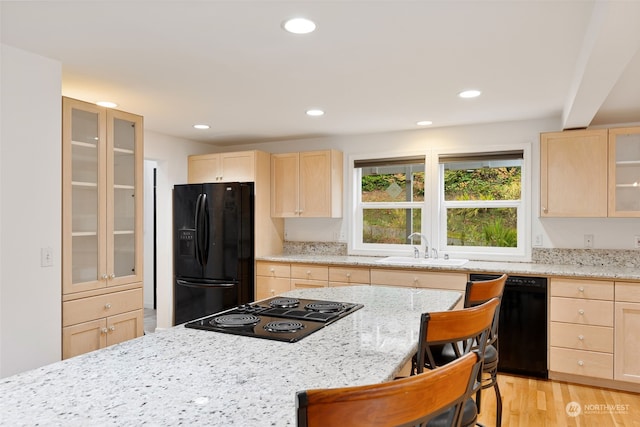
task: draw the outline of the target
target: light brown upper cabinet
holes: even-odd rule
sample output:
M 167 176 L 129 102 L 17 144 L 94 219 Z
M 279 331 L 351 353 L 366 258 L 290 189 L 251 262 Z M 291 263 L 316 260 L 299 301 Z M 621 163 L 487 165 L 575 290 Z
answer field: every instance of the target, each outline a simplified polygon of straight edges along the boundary
M 68 294 L 142 282 L 142 202 L 143 117 L 137 115 L 100 107 L 93 104 L 63 97 L 63 204 L 63 255 L 62 272 L 63 294 Z
M 342 216 L 343 153 L 335 150 L 316 151 L 295 153 L 271 154 L 271 217 L 329 217 L 338 218 Z
M 608 214 L 612 217 L 640 217 L 640 127 L 633 127 L 609 129 L 609 205 Z
M 541 156 L 540 216 L 545 217 L 606 217 L 608 204 L 607 193 L 607 151 L 607 139 L 608 133 L 606 129 L 581 130 L 547 133 L 542 133 L 540 146 Z
M 255 182 L 256 158 L 255 151 L 244 151 L 242 152 L 231 152 L 189 156 L 188 161 L 188 183 L 233 182 Z
M 541 217 L 640 217 L 640 127 L 566 131 L 541 134 Z

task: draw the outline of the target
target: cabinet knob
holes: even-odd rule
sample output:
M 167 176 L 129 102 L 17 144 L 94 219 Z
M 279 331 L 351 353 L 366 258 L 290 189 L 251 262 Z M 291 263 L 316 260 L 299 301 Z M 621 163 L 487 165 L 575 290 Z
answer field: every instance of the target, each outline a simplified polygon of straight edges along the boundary
M 548 209 L 546 207 L 542 207 L 542 211 L 545 213 L 548 213 Z
M 101 334 L 106 334 L 108 332 L 107 328 L 101 328 Z
M 584 366 L 584 361 L 582 360 L 578 360 L 577 364 L 580 366 Z
M 310 276 L 311 275 L 311 271 L 309 270 L 307 270 L 306 273 L 307 276 Z
M 351 276 L 351 273 L 347 273 L 346 276 L 348 278 L 352 277 Z
M 112 307 L 111 303 L 106 303 L 104 307 L 106 307 L 104 308 L 108 310 Z
M 108 279 L 108 275 L 106 274 L 104 274 L 101 276 L 102 280 L 106 280 Z
M 578 312 L 579 315 L 584 315 L 585 312 L 584 309 L 579 309 Z
M 109 331 L 113 332 L 116 329 L 115 326 L 113 326 L 113 325 L 109 327 Z
M 578 291 L 582 293 L 582 291 L 583 293 L 585 289 L 584 288 L 584 287 L 580 286 L 578 289 Z
M 272 267 L 268 270 L 272 273 L 275 273 L 275 268 Z
M 414 277 L 413 280 L 414 283 L 418 283 L 418 278 L 416 277 Z
M 578 335 L 578 339 L 582 341 L 584 340 L 584 335 Z
M 114 279 L 116 277 L 115 274 L 111 273 L 113 274 L 110 274 L 109 278 L 112 279 Z

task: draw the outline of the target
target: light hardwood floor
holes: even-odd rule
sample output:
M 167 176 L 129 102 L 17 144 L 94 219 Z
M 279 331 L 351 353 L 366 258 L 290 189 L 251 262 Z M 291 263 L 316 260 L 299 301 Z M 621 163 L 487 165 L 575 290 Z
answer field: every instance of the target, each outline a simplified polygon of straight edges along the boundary
M 585 386 L 556 381 L 526 378 L 499 373 L 498 378 L 503 401 L 502 427 L 536 427 L 540 426 L 567 427 L 640 427 L 640 394 Z M 493 389 L 485 389 L 482 396 L 482 406 L 478 421 L 486 427 L 495 427 L 495 394 Z M 570 416 L 566 409 L 570 403 L 573 409 L 579 408 L 580 413 L 576 416 Z

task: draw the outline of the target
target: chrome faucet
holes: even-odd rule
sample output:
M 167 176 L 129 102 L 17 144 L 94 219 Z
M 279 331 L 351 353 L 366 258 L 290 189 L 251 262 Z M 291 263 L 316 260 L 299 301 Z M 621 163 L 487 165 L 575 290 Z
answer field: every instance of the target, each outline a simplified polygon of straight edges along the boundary
M 413 246 L 413 238 L 416 237 L 420 237 L 422 241 L 423 241 L 425 245 L 424 258 L 429 258 L 429 243 L 427 238 L 423 234 L 416 232 L 410 234 L 407 238 L 407 239 L 411 239 L 411 243 Z M 419 258 L 419 251 L 414 245 L 414 257 Z

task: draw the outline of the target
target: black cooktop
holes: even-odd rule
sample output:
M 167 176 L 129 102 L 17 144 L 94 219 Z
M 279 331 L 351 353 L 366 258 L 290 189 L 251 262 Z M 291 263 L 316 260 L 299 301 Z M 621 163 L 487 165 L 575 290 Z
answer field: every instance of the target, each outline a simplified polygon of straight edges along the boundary
M 276 297 L 256 303 L 245 304 L 211 316 L 185 324 L 185 327 L 217 332 L 261 338 L 289 342 L 296 342 L 329 324 L 363 307 L 361 304 L 345 303 L 331 301 Z

